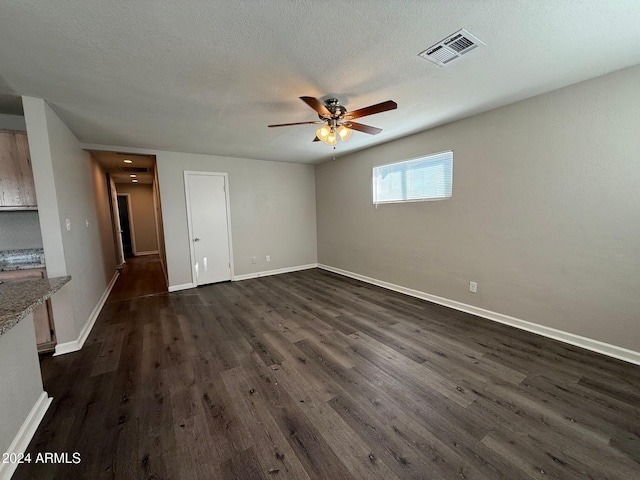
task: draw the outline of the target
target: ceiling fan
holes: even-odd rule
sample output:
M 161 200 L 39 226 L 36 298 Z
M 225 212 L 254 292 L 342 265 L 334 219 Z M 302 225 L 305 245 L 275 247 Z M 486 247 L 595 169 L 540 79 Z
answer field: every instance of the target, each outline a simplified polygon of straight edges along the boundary
M 349 138 L 353 130 L 373 135 L 379 134 L 382 129 L 352 121 L 353 119 L 375 114 L 395 109 L 397 108 L 397 104 L 393 101 L 389 100 L 384 102 L 348 112 L 345 106 L 341 105 L 338 99 L 332 98 L 327 99 L 324 103 L 313 97 L 303 96 L 299 98 L 316 111 L 320 120 L 314 121 L 279 124 L 268 125 L 268 127 L 277 127 L 312 124 L 326 124 L 317 130 L 316 135 L 313 141 L 323 141 L 329 145 L 335 145 L 339 137 L 343 142 Z

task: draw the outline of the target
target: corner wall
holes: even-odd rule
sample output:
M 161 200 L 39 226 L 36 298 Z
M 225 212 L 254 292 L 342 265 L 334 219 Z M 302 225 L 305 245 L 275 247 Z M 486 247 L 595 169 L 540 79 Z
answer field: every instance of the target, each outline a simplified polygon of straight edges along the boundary
M 357 274 L 640 352 L 640 178 L 640 67 L 633 67 L 530 99 L 318 165 L 316 175 L 319 263 Z M 372 203 L 372 166 L 452 149 L 454 153 L 453 199 L 445 201 L 382 205 L 376 209 Z M 478 294 L 469 293 L 469 280 L 478 282 Z
M 106 228 L 109 211 L 105 173 L 89 153 L 82 149 L 78 140 L 48 105 L 41 99 L 23 96 L 23 103 L 35 182 L 48 277 L 67 275 L 73 276 L 64 295 L 55 295 L 52 302 L 58 344 L 77 341 L 89 323 L 99 302 L 116 271 L 114 248 L 110 232 Z M 66 218 L 71 221 L 71 230 L 66 230 Z

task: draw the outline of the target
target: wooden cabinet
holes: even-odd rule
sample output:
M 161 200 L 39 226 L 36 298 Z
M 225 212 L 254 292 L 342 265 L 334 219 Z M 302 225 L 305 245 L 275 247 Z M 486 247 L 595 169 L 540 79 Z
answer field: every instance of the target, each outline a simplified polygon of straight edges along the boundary
M 0 130 L 0 210 L 35 210 L 37 206 L 34 181 L 26 132 Z
M 36 341 L 39 353 L 51 351 L 55 349 L 55 336 L 53 324 L 53 317 L 50 302 L 48 299 L 46 303 L 38 307 L 32 312 L 35 329 Z M 9 282 L 46 278 L 46 269 L 42 268 L 36 269 L 20 270 L 4 272 L 0 272 L 0 281 L 4 283 Z

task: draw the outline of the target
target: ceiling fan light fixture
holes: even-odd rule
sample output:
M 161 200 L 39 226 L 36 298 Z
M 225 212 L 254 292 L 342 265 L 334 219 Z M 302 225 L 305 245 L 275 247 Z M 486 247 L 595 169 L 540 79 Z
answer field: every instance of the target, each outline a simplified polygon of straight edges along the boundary
M 331 145 L 335 145 L 337 142 L 337 138 L 336 133 L 334 128 L 331 128 L 329 133 L 325 141 L 326 144 Z
M 316 134 L 319 139 L 326 142 L 327 137 L 328 137 L 331 132 L 331 130 L 329 126 L 326 125 L 317 130 Z
M 352 132 L 351 130 L 343 125 L 342 125 L 338 128 L 338 132 L 337 130 L 339 136 L 342 141 L 345 141 L 351 136 Z

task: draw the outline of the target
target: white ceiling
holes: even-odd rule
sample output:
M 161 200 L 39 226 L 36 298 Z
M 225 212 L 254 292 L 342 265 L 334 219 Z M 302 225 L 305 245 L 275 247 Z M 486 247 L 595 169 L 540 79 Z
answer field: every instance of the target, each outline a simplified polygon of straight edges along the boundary
M 323 98 L 335 95 L 351 110 L 390 99 L 397 101 L 399 109 L 360 119 L 364 123 L 385 129 L 376 137 L 357 132 L 336 147 L 338 156 L 625 67 L 640 63 L 640 0 L 354 0 L 346 1 L 290 0 L 254 1 L 166 0 L 115 1 L 87 0 L 3 0 L 0 18 L 0 94 L 18 94 L 45 98 L 83 143 L 118 145 L 262 159 L 313 163 L 329 159 L 332 148 L 320 142 L 313 143 L 314 125 L 269 129 L 266 124 L 316 120 L 316 114 L 297 97 L 305 95 Z M 417 57 L 422 50 L 463 27 L 487 44 L 443 69 Z

